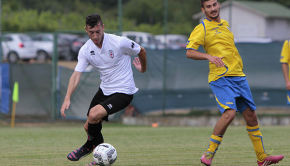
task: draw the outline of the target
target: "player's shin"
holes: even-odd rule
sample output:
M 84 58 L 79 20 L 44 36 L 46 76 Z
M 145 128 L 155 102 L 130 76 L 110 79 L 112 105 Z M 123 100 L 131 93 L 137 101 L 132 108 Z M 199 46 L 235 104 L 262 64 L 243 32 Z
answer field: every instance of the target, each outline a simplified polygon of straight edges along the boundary
M 102 124 L 101 122 L 96 124 L 90 124 L 89 122 L 88 127 L 88 139 L 86 144 L 91 147 L 93 146 L 94 147 L 104 142 L 104 140 L 101 132 L 102 128 Z
M 252 126 L 254 127 L 248 126 L 247 127 L 248 134 L 253 144 L 253 145 L 257 158 L 258 161 L 262 161 L 267 157 L 267 153 L 266 155 L 265 150 L 263 144 L 263 138 L 262 134 L 259 129 L 259 125 L 255 126 Z

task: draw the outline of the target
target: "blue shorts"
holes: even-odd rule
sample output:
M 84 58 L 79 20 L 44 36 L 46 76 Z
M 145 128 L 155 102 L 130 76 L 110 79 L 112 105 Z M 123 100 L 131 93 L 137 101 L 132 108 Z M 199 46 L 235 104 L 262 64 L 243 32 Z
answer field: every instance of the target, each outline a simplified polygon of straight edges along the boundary
M 213 81 L 209 83 L 212 90 L 215 96 L 216 101 L 218 106 L 221 113 L 228 109 L 233 109 L 237 111 L 242 113 L 242 112 L 249 107 L 252 110 L 256 110 L 256 106 L 253 99 L 246 77 L 239 77 L 236 76 L 232 77 L 222 77 L 215 81 Z
M 288 90 L 287 93 L 287 104 L 290 105 L 290 90 Z

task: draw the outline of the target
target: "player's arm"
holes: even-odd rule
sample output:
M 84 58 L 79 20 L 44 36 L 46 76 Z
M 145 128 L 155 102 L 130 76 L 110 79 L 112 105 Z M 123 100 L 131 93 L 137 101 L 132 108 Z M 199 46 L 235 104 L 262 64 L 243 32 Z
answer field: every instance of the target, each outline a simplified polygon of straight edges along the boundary
M 138 57 L 134 58 L 133 63 L 133 64 L 138 71 L 142 73 L 144 73 L 145 72 L 147 67 L 146 52 L 144 48 L 135 42 L 125 37 L 123 37 L 121 38 L 120 47 L 121 51 L 126 55 L 130 55 L 133 56 L 138 55 Z
M 193 31 L 191 33 L 186 47 L 187 51 L 186 54 L 187 58 L 189 58 L 195 60 L 207 60 L 212 63 L 216 64 L 217 67 L 223 67 L 224 65 L 222 58 L 221 58 L 214 56 L 209 55 L 211 54 L 204 53 L 197 51 L 200 45 L 205 45 L 205 35 L 206 37 L 205 27 L 203 24 L 199 24 L 199 25 L 195 27 Z
M 188 49 L 186 53 L 187 58 L 195 60 L 207 60 L 211 62 L 212 63 L 216 64 L 217 67 L 223 67 L 224 65 L 224 61 L 223 63 L 222 58 L 209 55 L 210 54 L 200 52 L 196 50 Z
M 64 101 L 61 108 L 61 114 L 64 118 L 66 116 L 65 114 L 65 110 L 67 110 L 69 108 L 70 104 L 70 100 L 71 96 L 79 83 L 81 75 L 81 72 L 75 71 L 74 71 L 70 78 L 68 85 L 68 86 L 65 98 L 64 97 Z
M 138 71 L 142 73 L 146 72 L 147 67 L 146 52 L 146 51 L 142 46 L 138 55 L 138 57 L 134 58 L 133 63 L 133 64 Z
M 289 90 L 290 90 L 290 86 L 289 73 L 289 67 L 287 63 L 280 63 L 282 64 L 282 68 L 283 76 L 285 81 L 286 89 Z
M 280 62 L 282 66 L 283 77 L 284 77 L 286 88 L 288 90 L 290 90 L 290 86 L 289 73 L 289 63 L 288 65 L 289 59 L 288 61 L 289 57 L 289 41 L 287 40 L 286 39 L 282 47 L 281 54 Z

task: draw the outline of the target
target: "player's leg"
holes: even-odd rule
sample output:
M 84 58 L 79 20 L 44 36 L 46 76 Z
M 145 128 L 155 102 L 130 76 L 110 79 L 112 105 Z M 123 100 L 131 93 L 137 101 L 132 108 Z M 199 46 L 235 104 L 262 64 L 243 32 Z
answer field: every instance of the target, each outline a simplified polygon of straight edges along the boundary
M 103 137 L 101 132 L 102 128 L 102 118 L 106 116 L 107 114 L 106 110 L 100 105 L 96 105 L 95 107 L 91 108 L 88 119 L 84 126 L 85 130 L 87 128 L 88 139 L 87 140 L 85 144 L 79 148 L 68 154 L 67 158 L 72 161 L 77 161 L 81 158 L 87 155 L 92 152 L 95 147 L 99 144 L 104 142 Z
M 90 113 L 88 119 L 88 132 L 89 136 L 95 137 L 98 135 L 93 135 L 96 133 L 92 133 L 98 129 L 89 128 L 91 127 L 95 124 L 98 123 L 99 119 L 100 118 L 104 120 L 108 119 L 108 115 L 114 114 L 115 113 L 127 107 L 131 102 L 133 98 L 133 95 L 131 95 L 120 93 L 116 93 L 112 95 L 111 95 L 104 101 L 99 104 L 105 109 L 106 113 L 105 115 L 103 111 L 98 111 L 95 109 L 93 107 L 90 111 Z M 89 166 L 93 165 L 97 165 L 99 164 L 94 161 L 88 164 Z M 102 132 L 98 133 L 101 134 L 101 133 Z
M 89 123 L 88 118 L 85 124 L 84 123 L 84 128 L 87 134 L 88 135 L 87 140 L 84 145 L 83 145 L 79 148 L 73 151 L 67 155 L 67 158 L 72 161 L 77 161 L 81 158 L 91 153 L 95 146 L 96 146 L 104 141 L 103 138 L 101 131 L 102 127 L 102 122 L 98 123 L 95 128 L 97 129 L 95 129 L 98 134 L 97 138 L 93 138 L 93 136 L 90 136 L 89 131 L 88 133 L 89 127 Z M 103 93 L 101 89 L 100 88 L 93 98 L 90 104 L 89 109 L 87 115 L 89 117 L 90 110 L 101 102 L 106 99 L 106 97 Z
M 242 96 L 236 100 L 238 109 L 242 111 L 243 118 L 245 119 L 247 127 L 248 134 L 250 139 L 252 142 L 256 155 L 258 161 L 257 161 L 259 166 L 265 166 L 273 164 L 278 162 L 284 158 L 284 156 L 283 155 L 275 156 L 268 156 L 265 151 L 263 143 L 263 137 L 259 127 L 258 120 L 255 110 L 256 110 L 256 106 L 253 99 L 250 89 L 250 88 L 246 79 L 241 79 L 239 82 L 239 86 L 240 90 L 239 91 L 241 95 Z
M 88 136 L 88 141 L 92 140 L 92 138 L 93 137 L 89 136 L 88 131 L 88 119 L 84 125 L 84 129 L 86 132 Z M 103 137 L 101 133 L 100 134 L 100 140 L 102 140 L 98 143 L 97 144 L 97 145 L 103 143 Z M 102 129 L 102 123 L 100 123 L 100 129 Z
M 217 122 L 214 128 L 213 133 L 210 138 L 210 142 L 207 151 L 202 155 L 201 160 L 202 163 L 208 166 L 210 166 L 213 158 L 218 148 L 222 141 L 223 136 L 226 131 L 227 128 L 232 121 L 235 117 L 236 111 L 235 93 L 232 89 L 232 83 L 230 79 L 231 78 L 227 78 L 223 77 L 219 79 L 210 83 L 210 86 L 215 96 L 217 105 L 221 113 L 221 117 Z
M 213 158 L 218 148 L 222 141 L 224 133 L 225 133 L 227 128 L 235 117 L 236 111 L 232 109 L 228 109 L 223 113 L 221 117 L 216 124 L 214 128 L 213 133 L 210 137 L 210 140 L 208 148 L 206 152 L 202 155 L 201 160 L 202 163 L 208 166 L 210 166 Z
M 255 111 L 254 111 L 249 108 L 248 108 L 244 111 L 243 112 L 243 116 L 245 120 L 246 121 L 248 134 L 253 144 L 254 149 L 257 157 L 257 162 L 259 166 L 265 166 L 277 163 L 285 157 L 283 155 L 271 156 L 267 155 L 265 151 L 263 141 L 263 137 L 261 132 L 259 128 L 257 117 Z
M 103 136 L 101 132 L 102 128 L 102 122 L 103 118 L 107 116 L 108 114 L 105 108 L 100 104 L 97 105 L 90 109 L 87 121 L 87 130 L 88 138 L 87 143 L 89 143 L 90 147 L 93 149 L 98 145 L 104 142 Z
M 263 137 L 261 132 L 260 131 L 258 123 L 256 113 L 255 115 L 255 111 L 253 111 L 249 108 L 245 109 L 242 114 L 245 120 L 246 121 L 248 134 L 253 144 L 254 148 L 258 161 L 263 161 L 266 156 L 267 158 L 263 144 Z
M 123 109 L 130 104 L 131 100 L 132 102 L 133 95 L 129 95 L 121 93 L 115 93 L 109 96 L 106 96 L 106 99 L 99 104 L 91 108 L 89 111 L 87 122 L 87 126 L 88 140 L 92 140 L 93 146 L 94 147 L 101 143 L 103 143 L 103 137 L 101 132 L 102 128 L 102 120 L 108 120 L 108 115 L 110 115 L 119 111 Z
M 236 110 L 232 109 L 227 109 L 221 116 L 219 120 L 217 122 L 214 128 L 213 133 L 215 135 L 224 135 L 224 132 L 225 134 L 227 128 L 233 120 L 234 119 L 236 114 Z

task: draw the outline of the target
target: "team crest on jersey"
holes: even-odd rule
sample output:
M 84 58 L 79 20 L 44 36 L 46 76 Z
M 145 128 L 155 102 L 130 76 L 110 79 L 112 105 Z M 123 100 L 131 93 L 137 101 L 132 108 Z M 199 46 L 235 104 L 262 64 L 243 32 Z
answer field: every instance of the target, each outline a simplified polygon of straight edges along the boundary
M 91 56 L 92 55 L 95 55 L 95 52 L 94 51 L 90 51 Z
M 109 56 L 113 59 L 114 58 L 114 54 L 113 50 L 109 50 Z

